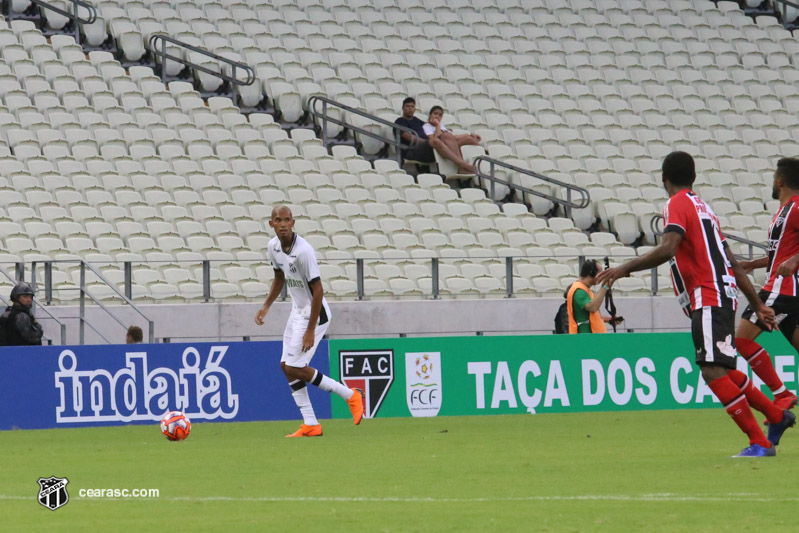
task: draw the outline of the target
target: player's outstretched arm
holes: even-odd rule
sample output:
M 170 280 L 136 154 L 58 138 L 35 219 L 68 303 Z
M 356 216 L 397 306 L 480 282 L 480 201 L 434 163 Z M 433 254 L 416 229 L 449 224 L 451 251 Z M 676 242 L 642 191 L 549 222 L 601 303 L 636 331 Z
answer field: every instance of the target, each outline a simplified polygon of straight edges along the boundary
M 617 267 L 607 269 L 599 273 L 596 278 L 597 283 L 611 285 L 618 279 L 627 276 L 633 272 L 650 269 L 659 266 L 674 257 L 682 240 L 682 235 L 676 232 L 668 232 L 663 235 L 662 243 L 657 246 L 644 255 L 627 262 Z
M 255 323 L 258 325 L 263 325 L 265 316 L 266 316 L 272 304 L 280 294 L 285 283 L 285 273 L 281 270 L 274 270 L 274 276 L 270 291 L 262 307 L 257 312 L 255 316 Z
M 768 257 L 763 257 L 754 260 L 748 261 L 742 261 L 739 263 L 744 272 L 748 273 L 756 269 L 762 268 L 766 268 L 768 265 Z
M 735 276 L 737 286 L 746 297 L 749 302 L 751 307 L 762 322 L 772 329 L 776 326 L 775 314 L 772 308 L 765 305 L 761 300 L 744 270 L 738 262 L 731 251 L 725 245 L 725 252 L 730 263 Z

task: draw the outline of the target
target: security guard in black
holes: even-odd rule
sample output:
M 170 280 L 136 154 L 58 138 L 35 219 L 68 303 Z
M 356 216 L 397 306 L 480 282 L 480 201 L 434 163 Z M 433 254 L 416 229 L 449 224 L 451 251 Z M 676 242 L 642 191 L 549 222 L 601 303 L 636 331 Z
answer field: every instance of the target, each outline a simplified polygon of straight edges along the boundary
M 43 328 L 31 313 L 34 290 L 28 283 L 18 282 L 12 290 L 10 295 L 13 305 L 7 307 L 0 317 L 0 346 L 11 346 L 42 345 Z

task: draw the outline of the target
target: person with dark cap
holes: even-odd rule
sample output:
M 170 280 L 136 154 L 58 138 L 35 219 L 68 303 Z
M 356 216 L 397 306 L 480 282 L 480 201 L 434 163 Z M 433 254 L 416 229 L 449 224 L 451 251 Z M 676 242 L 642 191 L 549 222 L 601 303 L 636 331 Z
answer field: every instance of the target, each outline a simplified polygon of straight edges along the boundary
M 32 305 L 35 292 L 31 285 L 21 280 L 11 289 L 10 298 L 12 303 L 0 316 L 0 346 L 11 346 L 42 345 L 43 329 L 32 313 Z

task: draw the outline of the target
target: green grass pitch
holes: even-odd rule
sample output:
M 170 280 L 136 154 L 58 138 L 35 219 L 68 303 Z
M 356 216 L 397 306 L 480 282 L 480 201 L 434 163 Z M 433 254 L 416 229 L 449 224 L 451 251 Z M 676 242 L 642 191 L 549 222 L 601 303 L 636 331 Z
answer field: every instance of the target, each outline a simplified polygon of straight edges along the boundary
M 799 430 L 787 431 L 777 458 L 729 459 L 747 443 L 722 408 L 708 410 L 365 420 L 358 428 L 346 420 L 323 421 L 323 438 L 285 439 L 283 435 L 297 428 L 294 422 L 195 424 L 187 442 L 167 442 L 156 425 L 123 427 L 0 432 L 0 518 L 2 531 L 278 531 L 445 532 L 482 531 L 609 532 L 650 531 L 660 532 L 789 531 L 795 527 L 799 475 Z M 53 512 L 37 503 L 38 477 L 67 476 L 70 502 Z M 158 488 L 161 497 L 148 499 L 99 499 L 78 497 L 80 488 Z

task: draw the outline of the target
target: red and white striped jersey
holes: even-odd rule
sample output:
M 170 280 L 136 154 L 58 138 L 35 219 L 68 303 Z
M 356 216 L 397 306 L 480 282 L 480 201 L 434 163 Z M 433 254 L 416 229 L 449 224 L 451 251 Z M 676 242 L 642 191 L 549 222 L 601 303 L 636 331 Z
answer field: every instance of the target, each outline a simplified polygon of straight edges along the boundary
M 692 191 L 685 189 L 671 197 L 664 208 L 665 232 L 677 232 L 683 237 L 676 254 L 670 261 L 670 266 L 674 289 L 680 303 L 686 314 L 703 307 L 737 307 L 737 286 L 732 268 L 725 252 L 726 244 L 723 236 L 720 231 L 718 219 L 709 206 Z
M 780 264 L 799 252 L 799 196 L 794 195 L 787 202 L 780 206 L 769 227 L 768 239 L 768 252 L 767 281 L 762 290 L 771 293 L 769 300 L 779 294 L 793 296 L 799 296 L 799 278 L 796 273 L 788 278 L 778 275 L 776 271 Z

